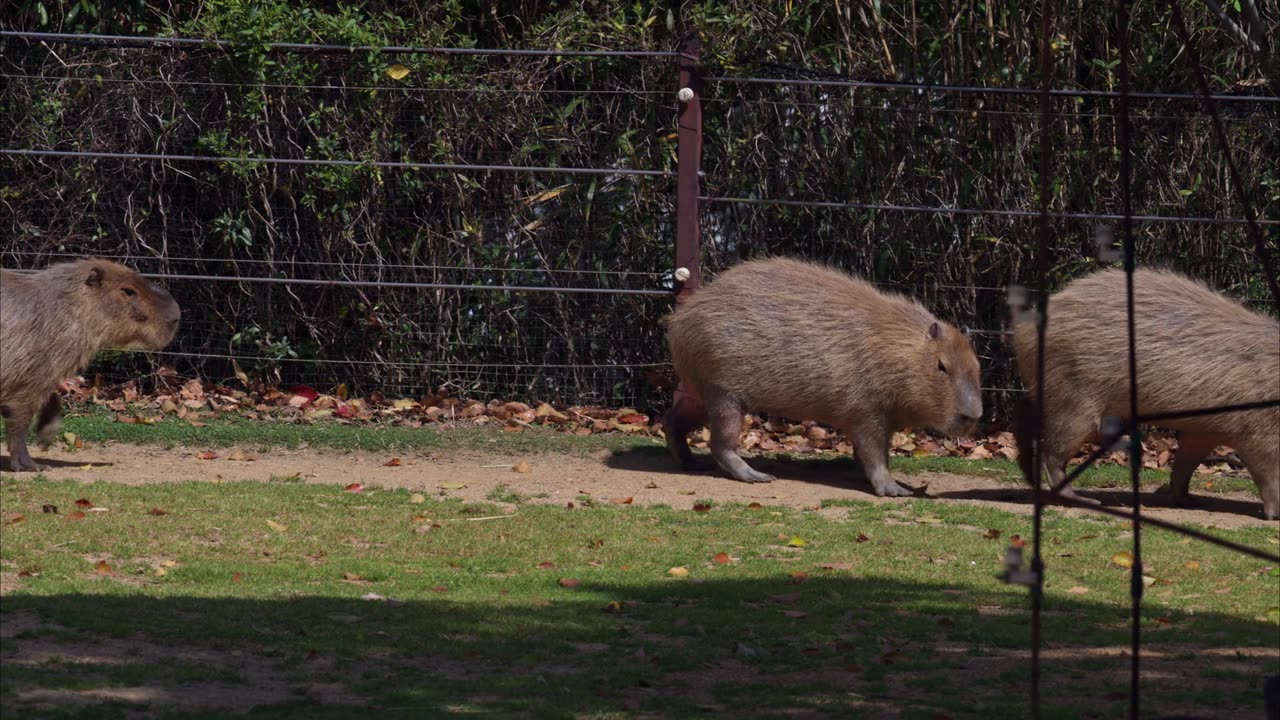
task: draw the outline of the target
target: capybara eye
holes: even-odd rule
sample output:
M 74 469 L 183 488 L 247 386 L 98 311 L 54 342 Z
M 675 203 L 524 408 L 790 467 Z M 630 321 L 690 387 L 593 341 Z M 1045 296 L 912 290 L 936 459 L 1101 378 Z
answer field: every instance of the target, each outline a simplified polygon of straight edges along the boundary
M 130 297 L 135 297 L 137 294 L 135 290 L 129 287 L 122 288 L 122 292 L 125 296 Z
M 948 374 L 948 369 L 942 361 L 938 361 L 938 370 L 944 375 Z

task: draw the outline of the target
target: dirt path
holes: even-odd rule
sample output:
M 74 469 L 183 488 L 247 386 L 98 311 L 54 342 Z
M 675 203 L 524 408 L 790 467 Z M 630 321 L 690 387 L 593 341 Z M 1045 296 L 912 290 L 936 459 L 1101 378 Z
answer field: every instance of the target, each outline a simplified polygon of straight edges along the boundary
M 73 453 L 56 449 L 40 454 L 40 462 L 53 466 L 46 474 L 50 478 L 142 484 L 187 480 L 216 481 L 267 480 L 276 477 L 299 476 L 307 482 L 399 488 L 475 501 L 485 500 L 499 484 L 535 502 L 564 504 L 585 495 L 605 503 L 611 498 L 632 498 L 635 504 L 662 504 L 689 509 L 699 500 L 811 507 L 831 499 L 852 499 L 874 502 L 903 502 L 874 496 L 848 460 L 779 461 L 752 458 L 753 465 L 780 478 L 770 484 L 754 485 L 734 482 L 714 472 L 697 474 L 674 471 L 663 448 L 646 448 L 617 453 L 604 451 L 588 457 L 566 454 L 513 454 L 501 452 L 458 451 L 399 454 L 400 466 L 386 467 L 393 454 L 306 449 L 263 452 L 220 448 L 215 459 L 199 459 L 204 448 L 157 448 L 108 443 Z M 895 479 L 911 489 L 925 488 L 925 496 L 947 502 L 962 501 L 1030 514 L 1030 490 L 992 478 L 944 473 L 894 474 Z M 1201 494 L 1199 509 L 1170 508 L 1162 495 L 1147 492 L 1143 512 L 1165 520 L 1226 528 L 1277 525 L 1262 520 L 1258 498 L 1244 493 Z M 1083 492 L 1109 505 L 1124 506 L 1129 498 L 1126 490 L 1087 490 Z M 528 472 L 515 472 L 512 467 L 527 462 Z M 1089 514 L 1081 509 L 1063 509 L 1069 515 Z

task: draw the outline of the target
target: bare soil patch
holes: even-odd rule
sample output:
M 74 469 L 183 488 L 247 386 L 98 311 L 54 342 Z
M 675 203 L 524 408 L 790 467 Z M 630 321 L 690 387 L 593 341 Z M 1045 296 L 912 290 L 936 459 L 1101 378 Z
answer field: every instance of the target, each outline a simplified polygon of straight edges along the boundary
M 599 452 L 588 457 L 565 453 L 515 453 L 472 451 L 375 453 L 309 449 L 276 449 L 261 453 L 251 449 L 158 448 L 109 443 L 74 452 L 53 448 L 39 459 L 53 468 L 44 474 L 51 478 L 111 482 L 134 485 L 190 480 L 210 482 L 255 481 L 294 477 L 305 482 L 346 485 L 355 482 L 370 488 L 402 488 L 432 496 L 456 497 L 468 501 L 485 501 L 500 484 L 526 501 L 565 505 L 585 498 L 604 503 L 629 500 L 631 504 L 690 508 L 704 500 L 813 508 L 828 500 L 855 500 L 876 503 L 902 503 L 901 499 L 875 497 L 855 464 L 847 461 L 750 459 L 753 465 L 779 477 L 770 484 L 749 484 L 732 481 L 716 471 L 693 473 L 676 470 L 662 448 Z M 941 502 L 967 502 L 1025 514 L 1031 511 L 1031 492 L 1025 487 L 994 478 L 933 472 L 908 475 L 894 472 L 895 480 Z M 1259 499 L 1247 493 L 1217 493 L 1197 496 L 1199 508 L 1172 508 L 1163 494 L 1144 493 L 1144 513 L 1164 520 L 1225 528 L 1277 525 L 1262 519 Z M 1082 493 L 1114 506 L 1128 505 L 1128 490 L 1086 490 Z M 1060 508 L 1069 516 L 1089 515 L 1088 509 Z M 517 472 L 513 467 L 527 464 L 527 472 Z

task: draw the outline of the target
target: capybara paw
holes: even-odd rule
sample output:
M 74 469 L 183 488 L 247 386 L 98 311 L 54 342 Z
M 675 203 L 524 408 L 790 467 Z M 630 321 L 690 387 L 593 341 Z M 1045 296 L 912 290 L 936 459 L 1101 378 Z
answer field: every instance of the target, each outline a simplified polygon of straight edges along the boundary
M 910 496 L 912 492 L 895 482 L 892 482 L 887 485 L 882 487 L 874 487 L 875 495 L 882 497 L 895 497 Z
M 49 466 L 37 463 L 32 460 L 28 459 L 23 461 L 11 463 L 11 472 L 44 472 L 50 470 Z
M 773 475 L 749 469 L 747 473 L 742 476 L 734 478 L 740 481 L 747 483 L 769 483 L 776 479 Z

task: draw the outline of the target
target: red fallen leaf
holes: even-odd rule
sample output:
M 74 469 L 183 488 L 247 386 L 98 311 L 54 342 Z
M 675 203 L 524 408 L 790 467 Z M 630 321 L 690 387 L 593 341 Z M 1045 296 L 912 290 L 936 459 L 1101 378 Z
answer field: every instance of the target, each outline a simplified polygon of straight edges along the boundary
M 570 578 L 562 578 L 558 580 L 558 584 L 562 587 L 569 588 L 573 588 L 577 587 L 581 584 L 581 580 Z
M 618 497 L 610 498 L 610 502 L 614 504 L 632 504 L 634 499 L 633 497 L 620 498 Z
M 237 572 L 233 574 L 232 579 L 233 583 L 237 583 L 241 582 L 242 576 L 242 572 Z
M 39 573 L 31 570 L 23 570 L 18 573 L 18 578 L 22 578 L 35 577 Z
M 312 387 L 304 385 L 298 385 L 289 389 L 289 391 L 292 395 L 304 397 L 309 401 L 314 401 L 319 397 L 319 393 Z
M 340 418 L 349 419 L 355 416 L 355 411 L 346 405 L 344 405 L 334 409 L 333 414 Z
M 714 561 L 719 564 L 728 564 L 732 561 L 730 557 L 727 553 L 721 552 L 716 554 L 713 558 Z
M 573 509 L 576 507 L 575 506 L 574 502 L 570 501 L 569 500 L 566 504 L 567 509 Z
M 758 502 L 751 502 L 747 507 L 747 509 L 752 510 L 763 510 L 763 505 Z
M 81 498 L 75 501 L 75 506 L 84 509 L 92 508 L 93 504 L 89 500 Z
M 42 507 L 42 512 L 48 514 L 58 514 L 59 510 L 57 506 L 52 504 L 43 504 Z
M 434 586 L 431 591 L 439 593 L 447 592 L 448 588 L 442 585 L 440 586 Z
M 201 460 L 212 460 L 218 458 L 218 453 L 211 451 L 205 451 L 198 454 L 197 458 Z
M 856 542 L 860 543 L 869 542 L 869 537 L 863 533 L 859 532 L 856 538 Z
M 4 525 L 13 525 L 21 523 L 25 521 L 25 516 L 20 513 L 13 512 L 4 514 Z
M 364 489 L 362 484 L 358 483 L 351 483 L 344 488 L 344 492 L 355 493 L 359 493 Z
M 104 560 L 98 562 L 95 567 L 95 573 L 100 576 L 109 576 L 116 575 L 111 565 Z
M 72 512 L 65 516 L 67 520 L 72 521 L 77 521 L 86 519 L 86 514 L 82 511 L 77 510 Z
M 648 420 L 647 416 L 640 414 L 630 414 L 618 417 L 617 421 L 622 424 L 637 424 L 642 425 L 647 424 Z
M 1167 618 L 1163 617 L 1157 617 L 1153 619 L 1156 624 L 1165 625 L 1170 625 L 1171 621 Z
M 546 570 L 555 569 L 556 565 L 552 562 L 547 561 L 540 563 L 536 566 L 539 569 Z
M 825 563 L 818 566 L 820 569 L 829 570 L 850 570 L 854 567 L 852 563 Z
M 711 510 L 712 506 L 708 504 L 695 504 L 692 509 L 696 512 L 708 512 Z
M 1015 534 L 1010 537 L 1010 541 L 1013 546 L 1021 548 L 1026 546 L 1026 542 L 1017 535 Z
M 996 540 L 1002 535 L 1002 531 L 997 529 L 990 529 L 985 533 L 983 535 L 984 538 L 990 540 Z
M 402 466 L 402 462 L 400 458 L 393 457 L 383 464 L 383 466 L 388 467 L 397 467 Z
M 157 507 L 153 507 L 148 513 L 149 515 L 156 516 L 161 516 L 169 514 L 168 512 L 164 510 Z
M 784 616 L 792 618 L 803 618 L 808 616 L 810 614 L 808 612 L 796 610 L 785 610 L 781 611 Z
M 794 571 L 790 573 L 790 579 L 788 580 L 788 584 L 800 584 L 806 582 L 809 578 L 808 574 L 803 571 Z
M 342 576 L 343 580 L 347 582 L 356 583 L 361 583 L 365 582 L 365 578 L 358 574 L 348 572 L 344 572 Z

